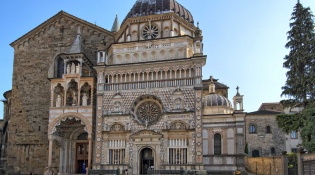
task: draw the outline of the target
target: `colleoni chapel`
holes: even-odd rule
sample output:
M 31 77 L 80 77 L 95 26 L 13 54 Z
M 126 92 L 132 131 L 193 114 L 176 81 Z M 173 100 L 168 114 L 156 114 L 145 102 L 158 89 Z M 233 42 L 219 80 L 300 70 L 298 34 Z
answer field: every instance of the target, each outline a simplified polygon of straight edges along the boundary
M 10 118 L 5 135 L 7 145 L 5 153 L 8 158 L 3 162 L 8 173 L 15 174 L 42 174 L 46 169 L 60 174 L 76 174 L 85 173 L 86 169 L 120 169 L 134 175 L 147 174 L 148 169 L 170 170 L 181 169 L 214 172 L 231 172 L 244 169 L 245 125 L 245 114 L 243 110 L 243 96 L 238 92 L 233 98 L 232 104 L 228 99 L 228 87 L 213 77 L 203 79 L 202 67 L 206 64 L 207 57 L 203 52 L 203 37 L 202 32 L 189 10 L 175 0 L 137 0 L 132 8 L 120 25 L 117 16 L 110 31 L 61 11 L 15 41 L 10 44 L 14 49 L 14 64 L 12 89 L 4 94 L 11 109 L 6 112 Z

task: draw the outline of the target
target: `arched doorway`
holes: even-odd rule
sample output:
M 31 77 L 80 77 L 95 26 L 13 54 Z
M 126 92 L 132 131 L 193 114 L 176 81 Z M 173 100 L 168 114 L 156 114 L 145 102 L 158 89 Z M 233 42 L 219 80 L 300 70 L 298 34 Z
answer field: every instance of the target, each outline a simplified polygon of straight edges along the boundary
M 58 173 L 64 174 L 79 174 L 86 173 L 85 168 L 90 167 L 91 161 L 92 143 L 90 137 L 91 126 L 86 119 L 78 114 L 74 113 L 68 113 L 56 118 L 51 122 L 50 122 L 48 131 L 49 133 L 48 140 L 49 138 L 49 154 L 48 167 L 52 168 L 53 163 L 56 168 L 55 168 Z M 56 145 L 60 152 L 59 155 L 54 153 Z
M 87 132 L 83 132 L 77 137 L 76 148 L 76 157 L 75 161 L 76 165 L 75 164 L 76 169 L 76 173 L 84 174 L 86 173 L 86 169 L 88 162 L 89 147 L 88 138 L 88 134 Z
M 140 174 L 147 174 L 148 169 L 151 168 L 149 169 L 154 169 L 154 154 L 152 149 L 150 148 L 145 148 L 141 150 L 140 155 Z

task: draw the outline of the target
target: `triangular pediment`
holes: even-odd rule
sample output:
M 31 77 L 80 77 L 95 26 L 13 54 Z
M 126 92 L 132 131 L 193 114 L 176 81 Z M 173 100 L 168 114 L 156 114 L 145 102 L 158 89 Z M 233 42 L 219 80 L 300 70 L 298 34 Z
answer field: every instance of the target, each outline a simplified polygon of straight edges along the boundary
M 71 21 L 71 23 L 75 23 L 80 26 L 83 26 L 95 32 L 100 33 L 105 33 L 105 34 L 110 36 L 114 38 L 115 34 L 103 28 L 91 23 L 72 15 L 66 12 L 62 11 L 60 11 L 55 15 L 50 18 L 39 25 L 32 30 L 27 33 L 11 43 L 10 45 L 13 47 L 15 47 L 15 46 L 23 43 L 23 42 L 27 41 L 37 35 L 48 30 L 50 26 L 55 24 L 59 22 L 63 19 L 64 20 Z
M 150 130 L 142 130 L 140 131 L 139 131 L 135 133 L 132 135 L 130 136 L 133 138 L 147 138 L 145 137 L 154 138 L 158 138 L 162 137 L 162 134 L 160 134 L 154 131 Z

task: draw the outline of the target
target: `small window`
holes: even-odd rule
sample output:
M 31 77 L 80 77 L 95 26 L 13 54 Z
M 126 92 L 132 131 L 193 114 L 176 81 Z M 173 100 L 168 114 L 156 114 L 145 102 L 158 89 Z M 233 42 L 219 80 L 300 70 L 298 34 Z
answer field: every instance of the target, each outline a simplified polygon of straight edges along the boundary
M 221 137 L 222 136 L 218 133 L 216 133 L 214 136 L 214 155 L 221 155 L 222 153 Z
M 292 131 L 291 134 L 291 138 L 293 139 L 297 139 L 297 135 L 296 131 Z
M 260 155 L 259 150 L 253 150 L 252 153 L 252 157 L 260 157 Z
M 276 152 L 274 147 L 271 147 L 271 154 L 273 154 L 273 156 Z
M 249 129 L 249 133 L 256 133 L 256 126 L 254 124 L 250 124 Z
M 266 133 L 271 133 L 271 127 L 270 126 L 266 126 Z
M 297 148 L 292 148 L 291 151 L 293 153 L 297 153 Z

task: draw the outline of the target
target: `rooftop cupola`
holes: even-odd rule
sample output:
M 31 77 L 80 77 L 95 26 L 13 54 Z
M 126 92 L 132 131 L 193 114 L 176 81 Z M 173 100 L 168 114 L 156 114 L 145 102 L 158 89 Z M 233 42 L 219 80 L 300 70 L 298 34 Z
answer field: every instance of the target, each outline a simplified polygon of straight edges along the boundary
M 215 83 L 213 82 L 213 78 L 214 77 L 210 76 L 210 80 L 209 89 L 209 94 L 214 94 L 215 92 Z
M 190 23 L 194 23 L 193 17 L 189 10 L 184 7 L 175 0 L 137 0 L 136 2 L 129 12 L 124 20 L 124 21 L 128 18 L 130 18 L 142 16 L 147 16 L 157 14 L 163 14 L 173 12 L 182 18 Z
M 194 34 L 194 54 L 197 55 L 202 55 L 203 51 L 203 41 L 202 30 L 200 30 L 199 26 L 199 22 L 197 22 L 197 28 Z
M 239 87 L 237 85 L 236 91 L 237 89 L 237 92 L 235 96 L 233 97 L 234 109 L 236 111 L 240 111 L 240 112 L 244 111 L 243 106 L 243 95 L 240 95 L 239 91 Z

